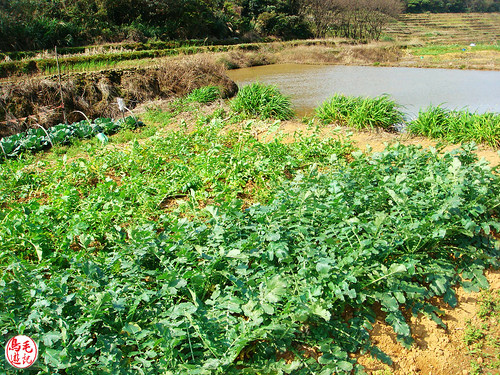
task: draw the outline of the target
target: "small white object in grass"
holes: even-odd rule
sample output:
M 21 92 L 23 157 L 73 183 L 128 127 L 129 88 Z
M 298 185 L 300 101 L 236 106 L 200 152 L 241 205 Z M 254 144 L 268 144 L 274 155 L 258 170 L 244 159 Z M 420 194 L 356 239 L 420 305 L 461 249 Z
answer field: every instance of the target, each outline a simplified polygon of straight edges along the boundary
M 471 47 L 475 47 L 476 46 L 475 43 L 471 43 L 470 45 Z
M 103 133 L 98 133 L 96 136 L 99 141 L 104 145 L 108 143 L 108 137 Z
M 117 99 L 117 103 L 120 111 L 123 112 L 126 110 L 125 102 L 124 102 L 123 98 L 119 98 L 119 96 Z

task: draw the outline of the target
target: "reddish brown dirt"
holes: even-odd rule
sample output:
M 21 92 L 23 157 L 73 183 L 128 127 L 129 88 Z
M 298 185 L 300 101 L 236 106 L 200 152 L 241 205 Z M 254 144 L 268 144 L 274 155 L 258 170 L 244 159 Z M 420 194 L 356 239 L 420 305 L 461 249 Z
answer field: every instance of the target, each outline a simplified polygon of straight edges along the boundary
M 383 374 L 406 375 L 410 374 L 443 375 L 466 375 L 471 374 L 471 360 L 477 360 L 482 361 L 480 355 L 469 354 L 463 339 L 468 320 L 476 321 L 479 306 L 478 301 L 479 293 L 467 293 L 461 288 L 456 290 L 457 294 L 458 304 L 456 308 L 452 308 L 441 302 L 437 302 L 437 307 L 444 312 L 442 319 L 447 326 L 447 330 L 440 327 L 430 319 L 422 315 L 410 318 L 410 326 L 415 342 L 409 351 L 396 341 L 396 336 L 391 328 L 379 316 L 370 335 L 378 347 L 391 357 L 394 363 L 390 367 L 367 355 L 363 356 L 358 359 L 369 374 Z M 486 275 L 492 290 L 500 290 L 500 271 L 488 271 Z M 497 369 L 488 369 L 486 373 L 496 374 L 500 373 Z M 499 336 L 499 330 L 494 330 L 491 335 Z M 500 355 L 498 348 L 496 356 Z

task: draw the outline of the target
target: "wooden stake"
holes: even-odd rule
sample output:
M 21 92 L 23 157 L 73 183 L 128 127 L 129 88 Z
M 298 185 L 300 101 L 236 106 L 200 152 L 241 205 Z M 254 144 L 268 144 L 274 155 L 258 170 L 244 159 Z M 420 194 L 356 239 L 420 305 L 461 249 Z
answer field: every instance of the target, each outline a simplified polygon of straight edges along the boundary
M 58 76 L 59 88 L 61 100 L 61 104 L 63 111 L 63 115 L 64 123 L 67 124 L 67 120 L 66 118 L 64 102 L 62 89 L 61 80 L 61 76 L 59 63 L 58 59 L 57 46 L 55 46 L 56 65 L 57 65 Z

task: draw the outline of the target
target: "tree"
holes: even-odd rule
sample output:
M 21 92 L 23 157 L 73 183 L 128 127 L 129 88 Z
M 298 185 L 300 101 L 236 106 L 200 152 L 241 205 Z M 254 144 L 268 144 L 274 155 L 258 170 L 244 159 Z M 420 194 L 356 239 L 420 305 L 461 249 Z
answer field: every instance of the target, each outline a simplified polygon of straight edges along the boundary
M 314 35 L 316 38 L 325 36 L 341 10 L 337 1 L 327 0 L 303 0 L 301 6 L 301 12 L 305 15 L 307 20 L 311 23 Z
M 313 31 L 317 37 L 322 37 L 329 33 L 338 36 L 357 39 L 379 39 L 383 26 L 391 17 L 395 17 L 401 13 L 403 9 L 402 3 L 398 0 L 302 0 L 302 10 L 312 24 Z

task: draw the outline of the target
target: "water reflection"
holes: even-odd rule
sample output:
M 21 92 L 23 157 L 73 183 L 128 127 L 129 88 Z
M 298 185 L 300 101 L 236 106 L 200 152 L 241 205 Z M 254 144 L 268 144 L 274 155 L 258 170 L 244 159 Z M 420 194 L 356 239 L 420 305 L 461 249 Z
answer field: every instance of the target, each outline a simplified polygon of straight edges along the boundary
M 402 106 L 410 118 L 415 116 L 420 108 L 425 108 L 431 105 L 440 105 L 452 109 L 462 109 L 466 107 L 471 111 L 482 112 L 500 112 L 500 71 L 485 71 L 384 67 L 312 65 L 293 64 L 274 65 L 246 68 L 229 71 L 228 75 L 240 86 L 256 81 L 277 85 L 284 94 L 290 95 L 299 115 L 311 113 L 313 109 L 335 93 L 360 96 L 376 96 L 387 93 Z

